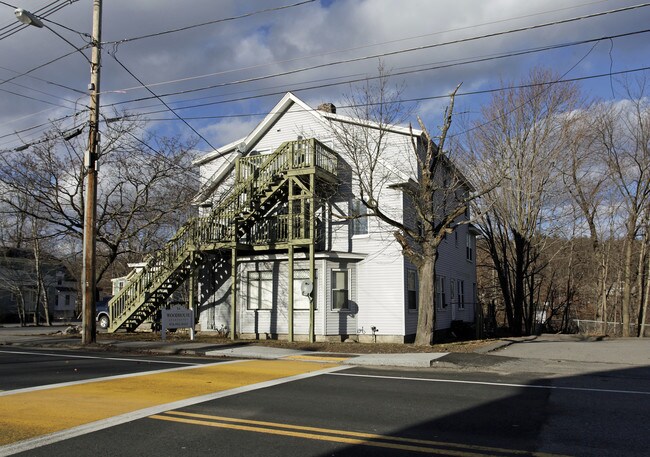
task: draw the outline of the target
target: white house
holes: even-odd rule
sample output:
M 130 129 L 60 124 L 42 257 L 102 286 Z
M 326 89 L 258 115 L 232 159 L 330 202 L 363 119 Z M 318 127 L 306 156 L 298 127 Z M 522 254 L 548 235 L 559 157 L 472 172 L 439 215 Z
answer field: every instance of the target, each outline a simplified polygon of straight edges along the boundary
M 110 331 L 133 330 L 166 303 L 180 284 L 189 281 L 189 305 L 196 309 L 201 331 L 227 333 L 232 337 L 405 342 L 413 339 L 417 325 L 418 283 L 416 269 L 406 260 L 388 225 L 369 215 L 357 195 L 353 167 L 333 133 L 340 124 L 366 132 L 377 131 L 377 125 L 338 115 L 331 103 L 314 110 L 289 92 L 249 135 L 195 160 L 204 182 L 194 201 L 201 213 L 186 223 L 163 249 L 149 256 L 128 277 L 128 281 L 109 302 L 111 317 Z M 473 323 L 476 291 L 475 242 L 470 224 L 459 224 L 441 245 L 437 268 L 437 330 L 449 329 L 453 321 Z M 417 224 L 407 199 L 398 186 L 416 178 L 409 129 L 392 126 L 381 131 L 387 133 L 387 152 L 379 165 L 385 173 L 379 191 L 384 209 L 392 218 L 416 228 Z
M 316 222 L 311 243 L 290 247 L 264 242 L 264 247 L 238 250 L 233 271 L 232 252 L 222 250 L 206 255 L 199 268 L 199 323 L 202 331 L 228 331 L 232 326 L 240 337 L 274 338 L 292 337 L 304 338 L 309 334 L 310 316 L 310 299 L 301 293 L 305 282 L 312 279 L 314 307 L 312 321 L 316 340 L 340 340 L 349 338 L 361 341 L 405 342 L 413 339 L 417 321 L 417 272 L 402 254 L 390 228 L 376 218 L 363 217 L 365 208 L 355 196 L 350 167 L 332 132 L 336 123 L 371 129 L 378 126 L 336 114 L 333 105 L 326 104 L 315 110 L 289 92 L 249 135 L 196 160 L 204 184 L 195 201 L 207 216 L 228 194 L 241 176 L 243 164 L 235 165 L 240 158 L 257 157 L 262 161 L 288 142 L 298 142 L 314 139 L 338 157 L 334 182 L 316 180 L 313 212 Z M 475 239 L 470 224 L 460 224 L 441 246 L 437 269 L 437 330 L 448 329 L 453 321 L 473 322 L 476 290 Z M 413 174 L 410 162 L 410 133 L 407 128 L 391 127 L 388 138 L 390 160 L 383 166 L 392 170 L 395 182 L 386 182 L 382 194 L 385 207 L 389 207 L 393 217 L 408 224 L 408 209 L 401 191 L 389 185 L 407 181 Z M 272 218 L 287 213 L 286 205 L 295 195 L 285 190 L 284 201 L 263 219 L 280 231 L 281 223 Z M 312 189 L 303 189 L 308 200 Z M 342 217 L 352 215 L 362 216 L 354 219 Z M 235 313 L 232 308 L 234 290 Z M 297 204 L 305 205 L 304 197 Z M 310 276 L 311 263 L 315 272 Z M 273 237 L 265 232 L 267 240 Z

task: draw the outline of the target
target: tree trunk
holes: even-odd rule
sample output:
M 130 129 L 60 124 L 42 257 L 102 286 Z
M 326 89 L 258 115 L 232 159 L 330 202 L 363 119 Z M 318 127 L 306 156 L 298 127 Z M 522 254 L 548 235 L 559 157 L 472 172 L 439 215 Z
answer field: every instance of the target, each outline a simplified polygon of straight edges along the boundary
M 513 235 L 515 246 L 515 264 L 514 279 L 515 287 L 513 299 L 514 316 L 513 325 L 510 329 L 514 336 L 522 336 L 522 326 L 524 315 L 523 311 L 525 304 L 525 290 L 524 265 L 525 247 L 526 241 L 520 234 L 513 230 Z
M 39 240 L 35 237 L 33 252 L 34 254 L 37 286 L 36 303 L 37 316 L 38 314 L 38 308 L 40 303 L 42 306 L 46 325 L 50 326 L 51 324 L 49 310 L 49 302 L 47 294 L 47 290 L 45 285 L 42 262 L 42 258 Z
M 419 284 L 418 289 L 419 296 L 418 303 L 419 304 L 417 330 L 415 344 L 424 346 L 433 344 L 435 332 L 435 296 L 436 292 L 435 277 L 435 264 L 436 260 L 435 256 L 425 256 L 417 267 Z
M 25 305 L 24 298 L 21 292 L 19 292 L 17 299 L 17 305 L 20 324 L 21 328 L 26 326 L 26 318 Z
M 630 337 L 630 312 L 631 298 L 632 280 L 633 246 L 634 240 L 632 231 L 632 237 L 631 239 L 629 232 L 626 240 L 625 253 L 624 278 L 623 279 L 623 299 L 621 308 L 622 324 L 622 337 Z
M 645 290 L 645 293 L 643 297 L 643 302 L 640 308 L 639 315 L 639 324 L 637 334 L 638 337 L 641 338 L 645 337 L 645 322 L 647 318 L 648 314 L 648 302 L 650 302 L 650 254 L 646 258 L 647 263 L 646 267 L 645 282 L 644 286 Z

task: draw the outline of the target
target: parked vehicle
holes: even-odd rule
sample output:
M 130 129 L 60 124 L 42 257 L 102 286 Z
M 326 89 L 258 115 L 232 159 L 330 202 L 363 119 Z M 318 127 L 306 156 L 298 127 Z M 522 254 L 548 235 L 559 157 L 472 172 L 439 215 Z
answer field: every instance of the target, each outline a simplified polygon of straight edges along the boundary
M 108 304 L 110 297 L 108 297 L 96 303 L 96 318 L 97 326 L 102 329 L 107 329 L 110 325 L 110 318 Z

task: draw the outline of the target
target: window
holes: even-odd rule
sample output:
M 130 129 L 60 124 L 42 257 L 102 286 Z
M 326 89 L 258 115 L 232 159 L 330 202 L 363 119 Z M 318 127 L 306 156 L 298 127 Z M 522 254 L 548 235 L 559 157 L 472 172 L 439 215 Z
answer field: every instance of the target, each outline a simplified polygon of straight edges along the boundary
M 450 279 L 450 295 L 449 293 L 450 298 L 450 302 L 453 303 L 456 298 L 456 282 L 454 279 Z
M 348 297 L 349 297 L 348 284 L 348 270 L 332 270 L 332 310 L 348 310 L 349 306 Z
M 415 270 L 407 269 L 407 310 L 413 310 L 417 309 L 417 274 Z
M 458 230 L 454 230 L 455 243 L 455 247 L 458 247 L 459 243 L 459 241 Z
M 359 199 L 354 199 L 351 203 L 350 215 L 353 219 L 352 220 L 352 235 L 368 235 L 368 225 L 367 208 Z
M 64 305 L 67 309 L 70 305 L 70 295 L 68 294 L 67 293 L 64 297 Z
M 466 236 L 466 259 L 469 261 L 473 261 L 474 257 L 474 238 L 469 232 Z
M 270 271 L 250 271 L 248 274 L 248 301 L 247 305 L 248 309 L 271 309 L 273 305 L 273 273 Z
M 464 298 L 464 280 L 457 280 L 457 299 L 458 309 L 464 309 L 465 305 Z
M 309 310 L 310 300 L 308 296 L 302 295 L 301 285 L 303 281 L 309 279 L 309 270 L 296 270 L 294 273 L 294 283 L 293 287 L 294 305 L 294 310 Z M 317 287 L 317 276 L 315 276 L 313 283 L 313 290 L 311 294 L 314 302 L 314 308 L 317 309 L 317 299 L 316 295 Z
M 443 276 L 436 276 L 436 303 L 439 310 L 447 306 L 446 300 L 445 287 L 445 281 Z

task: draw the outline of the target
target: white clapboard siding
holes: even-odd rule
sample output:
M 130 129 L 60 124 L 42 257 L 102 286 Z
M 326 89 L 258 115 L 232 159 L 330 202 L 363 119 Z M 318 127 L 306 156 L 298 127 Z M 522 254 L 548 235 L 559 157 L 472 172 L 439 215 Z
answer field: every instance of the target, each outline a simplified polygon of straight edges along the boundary
M 317 335 L 344 335 L 371 334 L 373 325 L 378 329 L 377 336 L 402 337 L 416 333 L 417 310 L 408 310 L 406 290 L 407 269 L 415 269 L 404 257 L 392 233 L 394 229 L 377 219 L 369 218 L 369 234 L 352 236 L 352 222 L 344 217 L 349 215 L 351 202 L 358 194 L 348 157 L 338 144 L 330 127 L 341 121 L 340 117 L 327 115 L 332 121 L 326 120 L 320 112 L 309 109 L 292 95 L 286 95 L 276 108 L 284 110 L 281 116 L 269 116 L 245 139 L 248 152 L 270 153 L 286 141 L 314 138 L 329 146 L 340 155 L 338 175 L 340 182 L 337 195 L 332 198 L 323 216 L 328 238 L 319 248 L 317 265 L 315 331 Z M 288 330 L 288 265 L 286 257 L 279 256 L 272 259 L 260 255 L 241 260 L 239 276 L 237 313 L 240 332 L 262 334 L 286 334 Z M 475 260 L 466 261 L 466 245 L 467 225 L 458 225 L 458 245 L 453 233 L 441 244 L 436 273 L 444 277 L 448 306 L 437 311 L 436 329 L 449 328 L 452 318 L 470 322 L 474 319 L 473 292 L 476 283 Z M 403 183 L 414 177 L 416 167 L 407 130 L 394 129 L 385 139 L 388 147 L 378 168 L 386 173 L 386 184 L 378 196 L 381 207 L 390 217 L 408 224 L 414 224 L 413 209 L 407 207 L 402 192 L 388 186 Z M 217 278 L 212 274 L 202 274 L 202 280 L 213 284 L 201 284 L 201 323 L 208 330 L 230 325 L 230 281 L 223 277 Z M 259 270 L 273 271 L 273 310 L 252 310 L 247 307 L 247 271 Z M 349 272 L 349 295 L 351 310 L 345 313 L 331 308 L 331 271 L 346 268 Z M 307 334 L 310 315 L 307 310 L 294 310 L 294 333 Z M 201 177 L 205 181 L 217 171 L 225 159 L 216 159 L 201 161 Z M 458 296 L 451 297 L 451 280 L 464 282 L 465 309 L 454 308 Z M 295 269 L 307 268 L 304 260 L 296 260 Z M 345 122 L 345 128 L 362 128 L 353 122 Z M 232 175 L 221 188 L 231 188 Z M 213 197 L 220 195 L 218 188 Z

